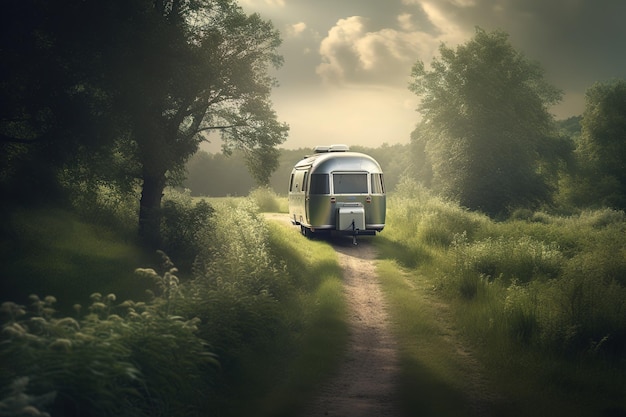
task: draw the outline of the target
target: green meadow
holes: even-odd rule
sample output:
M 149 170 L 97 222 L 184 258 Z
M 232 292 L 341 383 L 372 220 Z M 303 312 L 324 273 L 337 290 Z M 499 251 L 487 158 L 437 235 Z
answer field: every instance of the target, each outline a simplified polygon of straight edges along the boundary
M 462 368 L 468 364 L 455 363 L 453 349 L 438 325 L 438 316 L 447 315 L 452 330 L 484 368 L 490 406 L 495 415 L 518 416 L 596 416 L 623 415 L 626 411 L 626 259 L 626 219 L 623 212 L 610 210 L 585 211 L 572 216 L 555 216 L 539 212 L 517 212 L 507 221 L 496 221 L 430 195 L 427 191 L 408 183 L 391 198 L 388 210 L 388 226 L 375 241 L 380 251 L 379 274 L 389 302 L 401 348 L 405 406 L 419 416 L 460 415 L 458 409 L 469 401 L 460 390 L 467 389 L 471 372 Z M 440 409 L 425 407 L 418 391 L 432 397 L 446 393 Z
M 0 348 L 3 411 L 25 398 L 31 408 L 54 415 L 143 416 L 296 416 L 340 362 L 348 340 L 347 314 L 337 256 L 328 241 L 304 239 L 295 227 L 266 219 L 262 211 L 285 212 L 286 199 L 261 189 L 244 198 L 199 199 L 171 191 L 164 204 L 164 233 L 166 250 L 151 254 L 139 248 L 119 221 L 102 222 L 102 215 L 82 219 L 63 209 L 16 211 L 2 234 L 2 341 Z M 504 221 L 496 221 L 434 196 L 407 181 L 389 199 L 387 225 L 382 233 L 367 241 L 379 250 L 378 273 L 388 302 L 401 359 L 400 395 L 406 415 L 425 416 L 481 415 L 486 408 L 495 415 L 518 416 L 624 415 L 625 404 L 626 284 L 626 220 L 623 212 L 610 210 L 587 211 L 568 216 L 521 211 Z M 458 356 L 461 345 L 471 360 Z

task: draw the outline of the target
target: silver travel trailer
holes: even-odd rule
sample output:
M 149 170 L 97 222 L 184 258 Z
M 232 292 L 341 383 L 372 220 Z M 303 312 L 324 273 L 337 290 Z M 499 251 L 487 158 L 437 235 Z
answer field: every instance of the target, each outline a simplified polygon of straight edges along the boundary
M 294 225 L 300 225 L 302 234 L 306 236 L 320 232 L 331 232 L 352 235 L 356 245 L 356 235 L 374 235 L 385 227 L 386 205 L 386 197 L 381 167 L 374 158 L 362 153 L 350 152 L 347 145 L 317 146 L 313 154 L 307 156 L 295 165 L 290 176 L 288 198 L 290 219 Z

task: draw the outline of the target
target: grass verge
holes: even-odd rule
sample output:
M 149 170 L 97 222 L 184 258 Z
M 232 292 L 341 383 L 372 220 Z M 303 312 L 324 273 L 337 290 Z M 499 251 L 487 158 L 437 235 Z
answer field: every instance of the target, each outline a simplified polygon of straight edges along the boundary
M 401 267 L 394 260 L 382 260 L 378 262 L 377 269 L 385 296 L 388 302 L 396 336 L 400 347 L 400 391 L 401 405 L 406 416 L 434 417 L 459 416 L 481 416 L 481 404 L 484 400 L 480 397 L 486 389 L 482 381 L 477 381 L 475 365 L 460 349 L 457 332 L 449 317 L 450 312 L 448 306 L 440 301 L 433 292 L 433 282 L 427 277 Z
M 388 227 L 376 241 L 381 255 L 380 274 L 397 327 L 403 363 L 403 399 L 409 415 L 441 415 L 572 416 L 626 416 L 626 380 L 624 376 L 626 336 L 624 330 L 625 222 L 623 213 L 604 209 L 564 218 L 537 213 L 530 219 L 498 222 L 423 193 L 411 199 L 391 198 L 388 207 Z M 470 350 L 473 363 L 460 361 Z M 472 378 L 479 375 L 480 385 Z
M 72 307 L 75 303 L 82 303 L 88 295 L 94 292 L 115 293 L 121 298 L 142 299 L 147 285 L 134 275 L 134 270 L 139 266 L 153 263 L 155 255 L 146 253 L 131 242 L 126 241 L 108 229 L 83 222 L 74 215 L 64 210 L 56 209 L 36 209 L 16 211 L 5 222 L 0 240 L 0 272 L 2 276 L 0 287 L 3 301 L 27 302 L 29 294 L 36 294 L 40 296 L 54 295 L 59 298 L 57 309 L 64 313 L 73 312 Z
M 248 388 L 257 391 L 256 396 L 251 392 L 252 400 L 241 407 L 237 414 L 275 417 L 295 415 L 311 400 L 317 386 L 330 375 L 340 361 L 347 345 L 348 333 L 345 301 L 342 290 L 341 271 L 333 248 L 323 242 L 304 239 L 296 229 L 277 222 L 269 221 L 270 247 L 274 256 L 284 262 L 284 267 L 293 287 L 297 289 L 291 299 L 282 301 L 282 306 L 287 322 L 291 323 L 290 331 L 280 336 L 282 340 L 276 340 L 275 348 L 264 367 L 256 367 L 255 383 Z M 267 367 L 282 370 L 274 374 L 274 380 L 268 380 L 273 374 L 262 371 Z

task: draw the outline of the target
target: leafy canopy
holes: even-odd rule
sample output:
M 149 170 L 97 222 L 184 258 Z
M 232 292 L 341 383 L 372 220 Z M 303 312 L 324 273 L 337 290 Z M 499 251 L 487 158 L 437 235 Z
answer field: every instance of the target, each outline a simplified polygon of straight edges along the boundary
M 508 35 L 499 31 L 489 33 L 477 27 L 475 37 L 455 50 L 444 45 L 440 46 L 440 57 L 433 59 L 429 70 L 420 60 L 414 65 L 409 89 L 421 98 L 419 109 L 423 119 L 413 135 L 414 148 L 421 152 L 419 159 L 426 166 L 415 168 L 420 173 L 432 172 L 432 177 L 425 180 L 445 195 L 459 201 L 462 205 L 496 215 L 518 205 L 532 205 L 548 198 L 550 191 L 546 168 L 568 150 L 556 136 L 552 118 L 547 107 L 560 101 L 561 93 L 545 81 L 540 67 L 515 50 L 508 40 Z
M 582 130 L 576 151 L 581 170 L 585 177 L 585 195 L 579 195 L 587 201 L 581 203 L 606 205 L 619 209 L 626 209 L 626 171 L 623 166 L 626 159 L 626 95 L 626 80 L 615 80 L 610 82 L 595 84 L 587 90 L 585 98 L 586 102 L 585 110 L 581 122 Z M 580 188 L 580 179 L 577 183 Z

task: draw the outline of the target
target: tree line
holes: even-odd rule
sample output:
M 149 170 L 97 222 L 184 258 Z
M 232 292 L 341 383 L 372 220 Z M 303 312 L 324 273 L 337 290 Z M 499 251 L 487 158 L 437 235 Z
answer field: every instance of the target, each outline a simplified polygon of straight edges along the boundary
M 474 37 L 455 49 L 443 45 L 427 71 L 425 62 L 418 61 L 413 67 L 410 88 L 420 98 L 419 111 L 422 118 L 412 133 L 410 144 L 384 145 L 377 148 L 353 147 L 375 157 L 383 166 L 388 190 L 393 190 L 404 176 L 411 178 L 432 191 L 465 207 L 497 217 L 507 216 L 516 210 L 545 208 L 567 212 L 579 208 L 611 207 L 626 210 L 626 142 L 626 81 L 621 79 L 595 83 L 587 89 L 584 114 L 557 121 L 549 108 L 560 101 L 562 92 L 547 82 L 540 65 L 516 51 L 503 31 L 487 32 L 478 28 Z M 197 154 L 187 166 L 188 176 L 185 184 L 195 195 L 243 195 L 256 185 L 245 171 L 240 155 L 228 160 L 222 155 Z M 282 149 L 276 172 L 269 179 L 274 192 L 285 194 L 285 182 L 294 164 L 312 149 L 286 150 Z M 237 184 L 209 179 L 223 177 L 239 178 Z
M 186 178 L 181 185 L 189 190 L 192 196 L 209 196 L 216 197 L 248 195 L 251 191 L 260 185 L 246 168 L 245 157 L 241 152 L 235 151 L 229 155 L 199 151 L 189 160 L 186 166 Z M 376 148 L 357 146 L 351 146 L 351 151 L 363 152 L 372 156 L 380 163 L 384 170 L 387 189 L 393 189 L 400 181 L 406 170 L 406 166 L 410 163 L 410 144 L 384 144 Z M 270 177 L 267 184 L 276 194 L 283 195 L 287 193 L 289 176 L 293 167 L 297 162 L 313 152 L 313 148 L 300 148 L 298 149 L 280 149 L 277 167 Z

